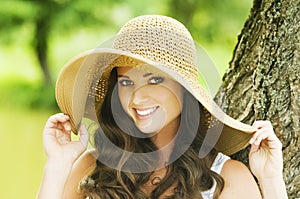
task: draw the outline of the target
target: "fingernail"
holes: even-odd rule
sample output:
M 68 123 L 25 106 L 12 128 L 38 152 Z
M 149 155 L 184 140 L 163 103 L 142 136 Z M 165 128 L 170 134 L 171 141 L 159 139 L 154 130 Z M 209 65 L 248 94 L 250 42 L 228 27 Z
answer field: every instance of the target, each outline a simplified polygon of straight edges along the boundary
M 69 119 L 69 116 L 66 114 L 62 114 L 68 119 Z
M 65 125 L 66 130 L 71 130 L 71 126 L 68 124 Z

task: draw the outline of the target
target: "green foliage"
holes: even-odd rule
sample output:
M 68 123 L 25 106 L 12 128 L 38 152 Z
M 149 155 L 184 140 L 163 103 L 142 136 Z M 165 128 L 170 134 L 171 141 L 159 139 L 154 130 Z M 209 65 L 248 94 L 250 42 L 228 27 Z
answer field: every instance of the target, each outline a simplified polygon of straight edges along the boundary
M 210 42 L 216 39 L 220 41 L 226 37 L 234 31 L 240 30 L 243 22 L 248 14 L 252 1 L 226 0 L 221 1 L 217 0 L 212 0 L 208 1 L 202 0 L 146 0 L 142 1 L 130 0 L 123 1 L 119 0 L 109 1 L 111 0 L 57 0 L 27 1 L 15 0 L 13 1 L 0 1 L 0 22 L 1 26 L 6 28 L 0 30 L 1 38 L 0 42 L 13 41 L 12 38 L 8 39 L 3 39 L 3 35 L 9 36 L 15 30 L 26 24 L 33 24 L 38 20 L 45 17 L 49 22 L 49 30 L 52 32 L 59 32 L 62 34 L 70 33 L 75 30 L 82 27 L 89 28 L 96 28 L 100 26 L 103 28 L 112 27 L 116 27 L 133 16 L 145 14 L 160 14 L 169 15 L 183 22 L 199 40 Z
M 83 0 L 44 0 L 40 1 L 32 0 L 16 0 L 8 1 L 0 1 L 0 24 L 2 28 L 0 30 L 0 41 L 1 47 L 9 49 L 15 48 L 24 49 L 24 56 L 33 57 L 35 65 L 25 63 L 38 69 L 38 64 L 44 61 L 48 63 L 50 73 L 55 76 L 67 60 L 81 51 L 96 47 L 102 42 L 100 39 L 104 38 L 108 39 L 115 34 L 124 23 L 131 18 L 139 15 L 148 14 L 159 14 L 172 16 L 182 22 L 188 27 L 196 41 L 202 44 L 217 64 L 221 66 L 222 73 L 226 67 L 235 44 L 236 36 L 239 33 L 248 14 L 252 1 L 226 0 L 221 1 L 217 0 L 146 0 L 142 1 L 130 0 L 91 0 L 87 1 Z M 56 107 L 54 96 L 54 85 L 45 87 L 43 83 L 37 81 L 23 82 L 7 78 L 0 81 L 1 93 L 0 102 L 11 103 L 30 108 L 51 108 Z M 4 61 L 7 66 L 15 68 L 26 64 L 20 59 L 20 65 L 15 62 Z M 44 55 L 43 59 L 38 59 L 37 51 Z M 39 80 L 47 78 L 39 77 Z M 40 75 L 44 73 L 39 73 L 36 76 Z M 15 95 L 11 101 L 10 98 Z M 0 60 L 0 64 L 4 62 Z
M 0 43 L 5 44 L 10 44 L 14 42 L 14 38 L 16 38 L 17 37 L 16 32 L 20 31 L 26 23 L 33 21 L 36 14 L 36 8 L 30 3 L 23 1 L 0 1 L 0 27 L 1 25 L 0 34 Z
M 170 0 L 170 4 L 168 13 L 172 16 L 185 24 L 191 32 L 195 39 L 199 42 L 208 44 L 212 43 L 221 47 L 232 47 L 235 43 L 235 36 L 239 33 L 243 26 L 243 24 L 247 17 L 249 13 L 252 1 L 226 0 L 221 1 L 217 0 L 212 0 L 208 1 L 202 0 Z
M 1 106 L 8 106 L 8 107 L 12 106 L 16 108 L 25 108 L 33 110 L 42 109 L 49 110 L 58 111 L 57 105 L 55 99 L 55 90 L 53 86 L 48 86 L 42 83 L 38 82 L 31 82 L 24 80 L 20 79 L 16 79 L 12 78 L 14 79 L 1 80 L 0 85 L 1 94 L 0 99 Z

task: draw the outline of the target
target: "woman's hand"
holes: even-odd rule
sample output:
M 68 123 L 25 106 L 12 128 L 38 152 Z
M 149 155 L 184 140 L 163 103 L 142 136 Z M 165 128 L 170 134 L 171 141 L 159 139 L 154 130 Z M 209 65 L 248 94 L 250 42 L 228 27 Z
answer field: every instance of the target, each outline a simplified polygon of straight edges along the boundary
M 74 163 L 86 149 L 88 144 L 89 135 L 85 127 L 81 125 L 80 132 L 80 137 L 78 141 L 71 141 L 71 125 L 68 116 L 61 113 L 54 115 L 50 117 L 46 123 L 43 133 L 43 142 L 45 151 L 48 157 L 45 167 L 42 181 L 37 197 L 39 199 L 43 199 L 62 198 L 64 190 L 65 185 Z
M 86 149 L 88 144 L 89 136 L 86 128 L 82 125 L 80 128 L 80 137 L 78 141 L 71 141 L 71 125 L 69 120 L 69 116 L 65 115 L 61 112 L 50 117 L 46 123 L 43 134 L 43 138 L 44 148 L 46 153 L 48 157 L 48 161 L 55 160 L 58 164 L 57 160 L 61 163 L 71 164 L 71 166 Z
M 282 149 L 282 145 L 280 141 L 273 131 L 273 127 L 269 121 L 256 121 L 252 126 L 258 130 L 252 135 L 251 141 L 250 139 L 251 149 L 249 155 L 250 168 L 252 172 L 259 180 L 269 178 L 282 177 L 283 165 Z

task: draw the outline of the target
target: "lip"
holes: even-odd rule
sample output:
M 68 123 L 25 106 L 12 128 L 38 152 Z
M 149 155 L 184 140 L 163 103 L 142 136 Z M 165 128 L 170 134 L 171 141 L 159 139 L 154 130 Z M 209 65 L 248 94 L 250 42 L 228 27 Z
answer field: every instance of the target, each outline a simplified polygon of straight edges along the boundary
M 133 108 L 134 111 L 137 118 L 142 120 L 143 119 L 147 119 L 153 115 L 159 107 L 160 106 L 152 106 L 154 107 L 140 108 Z

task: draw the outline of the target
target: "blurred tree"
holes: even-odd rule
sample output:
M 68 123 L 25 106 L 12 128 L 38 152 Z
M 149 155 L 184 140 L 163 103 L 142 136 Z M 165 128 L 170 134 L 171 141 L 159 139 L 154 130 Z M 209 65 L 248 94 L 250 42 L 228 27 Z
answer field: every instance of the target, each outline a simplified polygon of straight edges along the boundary
M 212 43 L 213 40 L 220 40 L 220 46 L 232 45 L 234 43 L 232 35 L 232 26 L 236 30 L 240 29 L 240 18 L 244 18 L 245 10 L 248 6 L 247 2 L 242 3 L 237 0 L 224 0 L 222 4 L 215 0 L 209 2 L 202 0 L 190 0 L 186 1 L 180 0 L 146 0 L 142 1 L 128 0 L 123 1 L 119 0 L 89 0 L 88 4 L 85 0 L 46 0 L 40 1 L 18 0 L 12 1 L 0 1 L 0 25 L 5 28 L 0 29 L 0 42 L 3 43 L 15 42 L 19 36 L 17 32 L 25 28 L 29 33 L 28 38 L 23 38 L 32 40 L 31 44 L 44 77 L 45 83 L 52 84 L 51 69 L 48 65 L 49 48 L 51 48 L 51 40 L 54 34 L 59 34 L 64 36 L 82 28 L 99 30 L 99 26 L 103 29 L 117 29 L 131 17 L 144 14 L 166 14 L 178 19 L 188 26 L 197 41 L 201 38 L 201 42 Z M 223 18 L 227 18 L 225 23 Z M 229 27 L 230 31 L 226 31 Z
M 236 41 L 234 35 L 239 33 L 242 27 L 243 23 L 247 16 L 251 5 L 251 1 L 229 0 L 224 0 L 221 2 L 218 0 L 212 0 L 208 1 L 202 0 L 170 0 L 169 2 L 168 11 L 169 15 L 177 19 L 187 26 L 190 31 L 197 42 L 209 44 L 213 43 L 221 48 L 224 47 L 232 49 Z
M 36 1 L 37 12 L 37 16 L 34 21 L 34 25 L 35 29 L 34 34 L 34 46 L 35 54 L 36 54 L 43 73 L 45 81 L 48 84 L 52 84 L 52 79 L 49 71 L 48 64 L 48 57 L 47 59 L 48 52 L 48 46 L 49 34 L 51 30 L 51 21 L 53 17 L 53 12 L 55 12 L 60 9 L 59 4 L 53 1 L 49 0 L 46 0 L 42 1 Z
M 249 17 L 239 37 L 230 66 L 223 78 L 223 84 L 215 98 L 218 104 L 231 116 L 241 121 L 251 124 L 256 120 L 270 120 L 273 125 L 277 135 L 283 143 L 284 167 L 284 177 L 289 195 L 289 198 L 300 198 L 300 155 L 299 151 L 300 139 L 300 48 L 300 0 L 255 0 Z M 248 148 L 234 155 L 233 157 L 243 161 L 247 164 L 249 147 Z
M 202 1 L 194 0 L 171 0 L 170 2 L 169 11 L 171 16 L 178 19 L 179 20 L 190 30 L 195 29 L 195 27 L 193 27 L 193 17 L 195 14 L 198 8 L 198 4 Z
M 81 0 L 45 0 L 41 1 L 2 1 L 0 11 L 1 15 L 0 22 L 1 26 L 6 28 L 0 30 L 3 36 L 0 42 L 4 42 L 8 43 L 16 37 L 14 33 L 18 28 L 25 27 L 32 27 L 32 45 L 43 74 L 44 78 L 46 84 L 52 84 L 52 79 L 48 64 L 48 49 L 50 38 L 52 33 L 59 30 L 59 33 L 66 34 L 77 28 L 84 27 L 99 26 L 99 24 L 104 27 L 113 25 L 112 20 L 109 16 L 109 13 L 112 6 L 120 2 L 119 0 L 114 1 L 104 0 L 99 1 L 97 0 L 91 0 L 87 3 Z

